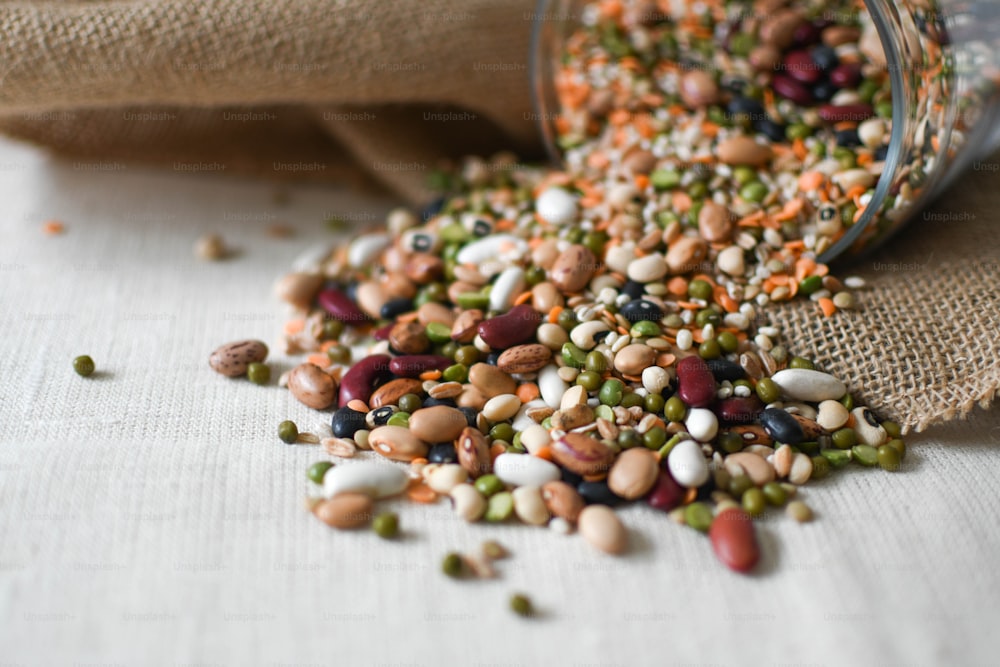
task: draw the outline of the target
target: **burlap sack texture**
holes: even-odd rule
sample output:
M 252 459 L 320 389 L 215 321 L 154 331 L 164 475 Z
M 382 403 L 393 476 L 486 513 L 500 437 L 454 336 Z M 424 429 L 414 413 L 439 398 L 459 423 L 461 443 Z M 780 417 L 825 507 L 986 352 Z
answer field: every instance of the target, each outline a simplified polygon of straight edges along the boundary
M 426 175 L 444 158 L 508 149 L 523 155 L 541 155 L 530 92 L 528 59 L 534 0 L 321 0 L 97 1 L 0 3 L 0 132 L 47 145 L 75 159 L 155 162 L 182 171 L 255 172 L 304 180 L 355 180 L 364 173 L 413 202 L 426 199 Z
M 531 105 L 528 54 L 534 2 L 527 0 L 399 0 L 251 0 L 112 2 L 74 1 L 0 3 L 0 131 L 46 145 L 74 158 L 155 162 L 183 171 L 247 171 L 312 180 L 356 179 L 364 173 L 416 203 L 425 199 L 424 178 L 439 159 L 509 149 L 524 155 L 539 154 L 537 128 Z M 916 430 L 966 414 L 977 404 L 986 407 L 1000 388 L 1000 337 L 998 331 L 1000 237 L 992 220 L 997 176 L 981 168 L 878 253 L 837 270 L 867 277 L 871 287 L 860 296 L 864 309 L 822 319 L 813 303 L 800 302 L 771 310 L 793 352 L 812 356 L 825 368 L 848 379 L 864 403 Z

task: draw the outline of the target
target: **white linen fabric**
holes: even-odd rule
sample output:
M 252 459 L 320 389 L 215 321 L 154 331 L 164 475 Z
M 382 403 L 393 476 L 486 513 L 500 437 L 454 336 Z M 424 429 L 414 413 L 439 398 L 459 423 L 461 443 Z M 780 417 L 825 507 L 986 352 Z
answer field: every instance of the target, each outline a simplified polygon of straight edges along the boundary
M 207 368 L 208 353 L 221 343 L 251 336 L 273 342 L 283 326 L 283 307 L 270 296 L 271 284 L 303 249 L 334 238 L 321 221 L 335 212 L 353 220 L 376 220 L 391 203 L 329 188 L 284 186 L 289 202 L 281 204 L 271 183 L 126 168 L 110 163 L 58 163 L 23 145 L 0 143 L 0 665 L 372 665 L 505 665 L 987 665 L 996 663 L 1000 494 L 997 474 L 1000 411 L 976 412 L 972 419 L 909 436 L 910 453 L 900 474 L 854 468 L 807 486 L 802 495 L 817 512 L 816 522 L 800 526 L 776 512 L 759 522 L 765 560 L 752 577 L 729 573 L 714 559 L 706 538 L 642 506 L 623 511 L 633 541 L 630 555 L 617 558 L 597 553 L 578 538 L 523 526 L 464 525 L 446 507 L 397 503 L 404 537 L 388 543 L 367 532 L 335 533 L 303 511 L 307 464 L 326 457 L 316 446 L 284 446 L 275 435 L 276 424 L 289 417 L 307 431 L 327 418 L 299 404 L 284 390 L 221 377 Z M 438 572 L 441 558 L 448 550 L 470 550 L 495 537 L 513 552 L 494 581 L 451 581 Z M 206 263 L 193 258 L 192 243 L 208 230 L 220 233 L 241 252 L 229 261 Z M 540 611 L 538 619 L 517 619 L 506 606 L 513 591 L 529 592 Z M 91 354 L 100 372 L 87 380 L 72 373 L 73 356 Z M 265 233 L 273 223 L 291 223 L 299 234 L 281 241 Z M 40 228 L 48 218 L 64 221 L 66 233 L 47 237 Z M 294 361 L 274 353 L 275 377 Z

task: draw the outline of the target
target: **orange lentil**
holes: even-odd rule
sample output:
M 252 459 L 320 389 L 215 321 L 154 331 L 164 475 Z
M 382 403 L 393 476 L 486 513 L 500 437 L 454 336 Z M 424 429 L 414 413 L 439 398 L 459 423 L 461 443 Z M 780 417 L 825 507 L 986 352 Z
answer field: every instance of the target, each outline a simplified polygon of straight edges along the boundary
M 825 178 L 821 172 L 813 171 L 805 172 L 799 177 L 798 186 L 800 191 L 805 192 L 816 190 L 821 186 Z
M 550 311 L 547 320 L 550 323 L 556 323 L 560 314 L 564 310 L 563 306 L 554 306 Z
M 302 332 L 305 327 L 305 320 L 301 318 L 296 318 L 286 322 L 284 326 L 284 333 L 288 335 L 294 335 Z
M 433 503 L 438 499 L 438 494 L 428 486 L 422 482 L 418 482 L 407 489 L 406 494 L 408 499 L 414 502 L 425 504 Z
M 683 277 L 675 276 L 668 281 L 667 288 L 668 293 L 677 296 L 686 296 L 688 291 L 688 282 Z
M 438 380 L 442 375 L 442 371 L 436 369 L 423 372 L 419 375 L 419 379 L 423 381 L 434 380 Z
M 838 311 L 832 299 L 824 297 L 819 299 L 818 303 L 825 317 L 830 317 Z
M 505 453 L 506 449 L 504 445 L 497 443 L 493 443 L 490 448 L 490 454 L 491 460 L 495 460 L 499 455 Z
M 62 234 L 65 230 L 65 224 L 56 220 L 51 220 L 44 223 L 42 227 L 43 234 L 54 235 Z
M 514 301 L 512 305 L 521 305 L 529 302 L 532 298 L 532 291 L 526 291 L 517 296 Z
M 527 403 L 534 400 L 540 396 L 540 391 L 536 383 L 531 382 L 525 383 L 518 386 L 515 393 L 522 403 Z
M 539 458 L 549 461 L 554 461 L 554 456 L 551 447 L 546 445 L 539 448 L 533 455 Z
M 306 360 L 307 362 L 323 368 L 331 364 L 330 358 L 325 354 L 315 353 L 309 355 Z
M 368 405 L 363 401 L 359 399 L 353 399 L 347 403 L 347 407 L 357 412 L 367 413 L 369 409 Z

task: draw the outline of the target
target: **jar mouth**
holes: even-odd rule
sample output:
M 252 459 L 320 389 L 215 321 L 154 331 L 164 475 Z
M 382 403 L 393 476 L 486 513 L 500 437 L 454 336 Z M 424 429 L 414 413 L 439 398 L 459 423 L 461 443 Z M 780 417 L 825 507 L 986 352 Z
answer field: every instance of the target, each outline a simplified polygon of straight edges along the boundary
M 884 0 L 865 0 L 865 6 L 875 27 L 885 55 L 892 94 L 891 132 L 883 168 L 878 184 L 858 221 L 845 230 L 844 235 L 817 257 L 818 261 L 825 263 L 854 254 L 850 252 L 869 226 L 875 223 L 893 187 L 896 173 L 902 168 L 906 149 L 907 88 L 904 77 L 906 65 L 895 32 L 901 23 L 895 3 Z M 536 121 L 550 161 L 554 165 L 565 164 L 556 137 L 555 121 L 560 113 L 560 104 L 555 83 L 558 58 L 550 47 L 561 43 L 573 20 L 580 19 L 572 11 L 574 0 L 538 0 L 532 29 L 529 65 L 533 106 L 536 114 Z

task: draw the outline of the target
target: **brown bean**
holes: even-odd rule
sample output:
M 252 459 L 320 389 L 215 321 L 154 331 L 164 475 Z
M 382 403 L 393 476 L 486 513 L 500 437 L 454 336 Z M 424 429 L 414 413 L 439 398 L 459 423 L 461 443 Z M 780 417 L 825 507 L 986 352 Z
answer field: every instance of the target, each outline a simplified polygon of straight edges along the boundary
M 457 316 L 450 308 L 439 303 L 433 302 L 428 302 L 420 306 L 417 310 L 417 318 L 420 323 L 425 326 L 432 322 L 437 322 L 442 323 L 449 327 L 453 326 Z
M 426 284 L 438 279 L 443 275 L 444 265 L 442 258 L 426 253 L 413 253 L 407 262 L 404 270 L 406 277 L 418 284 Z
M 655 168 L 657 159 L 653 153 L 647 150 L 635 149 L 626 154 L 623 160 L 623 165 L 635 174 L 649 174 Z
M 456 318 L 452 326 L 451 337 L 452 340 L 459 343 L 471 343 L 475 338 L 478 332 L 478 327 L 485 317 L 483 311 L 476 309 L 470 309 L 461 312 Z
M 416 458 L 426 456 L 429 447 L 407 428 L 399 426 L 378 426 L 370 432 L 368 438 L 368 443 L 371 449 L 381 455 L 392 460 L 408 462 Z
M 708 241 L 714 243 L 727 241 L 733 236 L 734 225 L 728 207 L 708 200 L 702 207 L 698 216 L 699 234 Z
M 768 162 L 774 153 L 769 146 L 758 143 L 750 137 L 741 135 L 728 138 L 717 145 L 716 154 L 721 162 L 731 165 L 739 165 L 760 166 Z
M 209 364 L 212 369 L 221 374 L 230 377 L 237 377 L 245 374 L 250 363 L 262 362 L 266 359 L 268 352 L 266 344 L 258 340 L 244 340 L 226 344 L 216 349 L 209 357 Z
M 456 408 L 444 405 L 439 405 L 430 407 L 418 409 L 410 416 L 408 429 L 413 435 L 425 442 L 431 443 L 452 442 L 459 437 L 468 424 L 465 414 Z
M 542 314 L 548 314 L 553 308 L 563 306 L 565 302 L 563 296 L 552 282 L 544 281 L 535 285 L 532 289 L 532 307 L 538 312 Z
M 306 406 L 320 410 L 324 409 L 333 404 L 336 394 L 336 384 L 331 376 L 312 363 L 304 363 L 292 369 L 288 377 L 288 387 L 294 397 Z
M 683 101 L 690 108 L 698 109 L 715 103 L 718 99 L 718 87 L 713 76 L 704 70 L 700 69 L 693 69 L 684 74 L 680 82 L 680 94 Z
M 413 322 L 401 322 L 393 326 L 389 333 L 389 342 L 392 349 L 404 355 L 418 355 L 424 353 L 430 346 L 430 341 L 426 333 L 425 326 L 413 320 Z
M 565 482 L 557 480 L 545 483 L 541 488 L 543 500 L 550 513 L 555 516 L 562 518 L 572 523 L 576 523 L 580 513 L 585 506 L 585 502 L 577 490 Z
M 398 405 L 400 399 L 403 395 L 411 393 L 418 394 L 422 393 L 422 382 L 417 379 L 407 378 L 399 378 L 388 382 L 378 388 L 373 392 L 369 401 L 369 406 L 374 409 L 388 405 Z
M 581 433 L 568 433 L 552 443 L 551 448 L 553 457 L 561 466 L 581 475 L 599 475 L 608 473 L 615 456 L 615 452 L 602 442 Z
M 677 275 L 691 272 L 697 269 L 702 261 L 707 257 L 708 247 L 705 239 L 687 236 L 681 236 L 671 243 L 665 256 L 665 260 L 671 274 Z
M 276 296 L 299 309 L 306 310 L 310 308 L 323 282 L 323 278 L 320 274 L 308 273 L 291 273 L 284 276 L 275 283 L 274 292 Z
M 471 477 L 476 478 L 492 472 L 492 464 L 489 445 L 485 436 L 477 429 L 470 427 L 465 427 L 457 440 L 456 445 L 457 456 L 459 464 L 468 472 Z
M 316 517 L 328 526 L 340 529 L 360 528 L 366 525 L 372 520 L 373 500 L 368 495 L 357 493 L 345 493 L 337 495 L 330 499 L 322 501 L 314 507 L 313 512 Z
M 611 468 L 607 481 L 609 488 L 617 495 L 628 500 L 635 500 L 647 494 L 654 486 L 659 475 L 659 463 L 656 453 L 643 447 L 635 447 L 622 452 L 617 458 Z
M 472 365 L 469 370 L 469 382 L 487 399 L 503 394 L 514 394 L 517 388 L 517 383 L 512 377 L 495 366 L 481 362 Z
M 583 404 L 570 407 L 565 410 L 556 411 L 552 416 L 552 426 L 557 429 L 568 431 L 595 422 L 595 411 L 587 405 Z
M 552 351 L 544 345 L 538 344 L 528 344 L 509 348 L 500 355 L 497 362 L 497 367 L 507 373 L 529 373 L 537 371 L 549 363 L 552 357 Z
M 792 45 L 796 29 L 801 25 L 804 20 L 798 10 L 792 9 L 782 9 L 768 16 L 761 25 L 759 33 L 762 41 L 779 49 L 785 50 Z
M 598 268 L 595 256 L 589 249 L 582 245 L 574 244 L 569 247 L 558 256 L 550 271 L 550 280 L 560 289 L 564 292 L 578 292 L 582 291 Z

